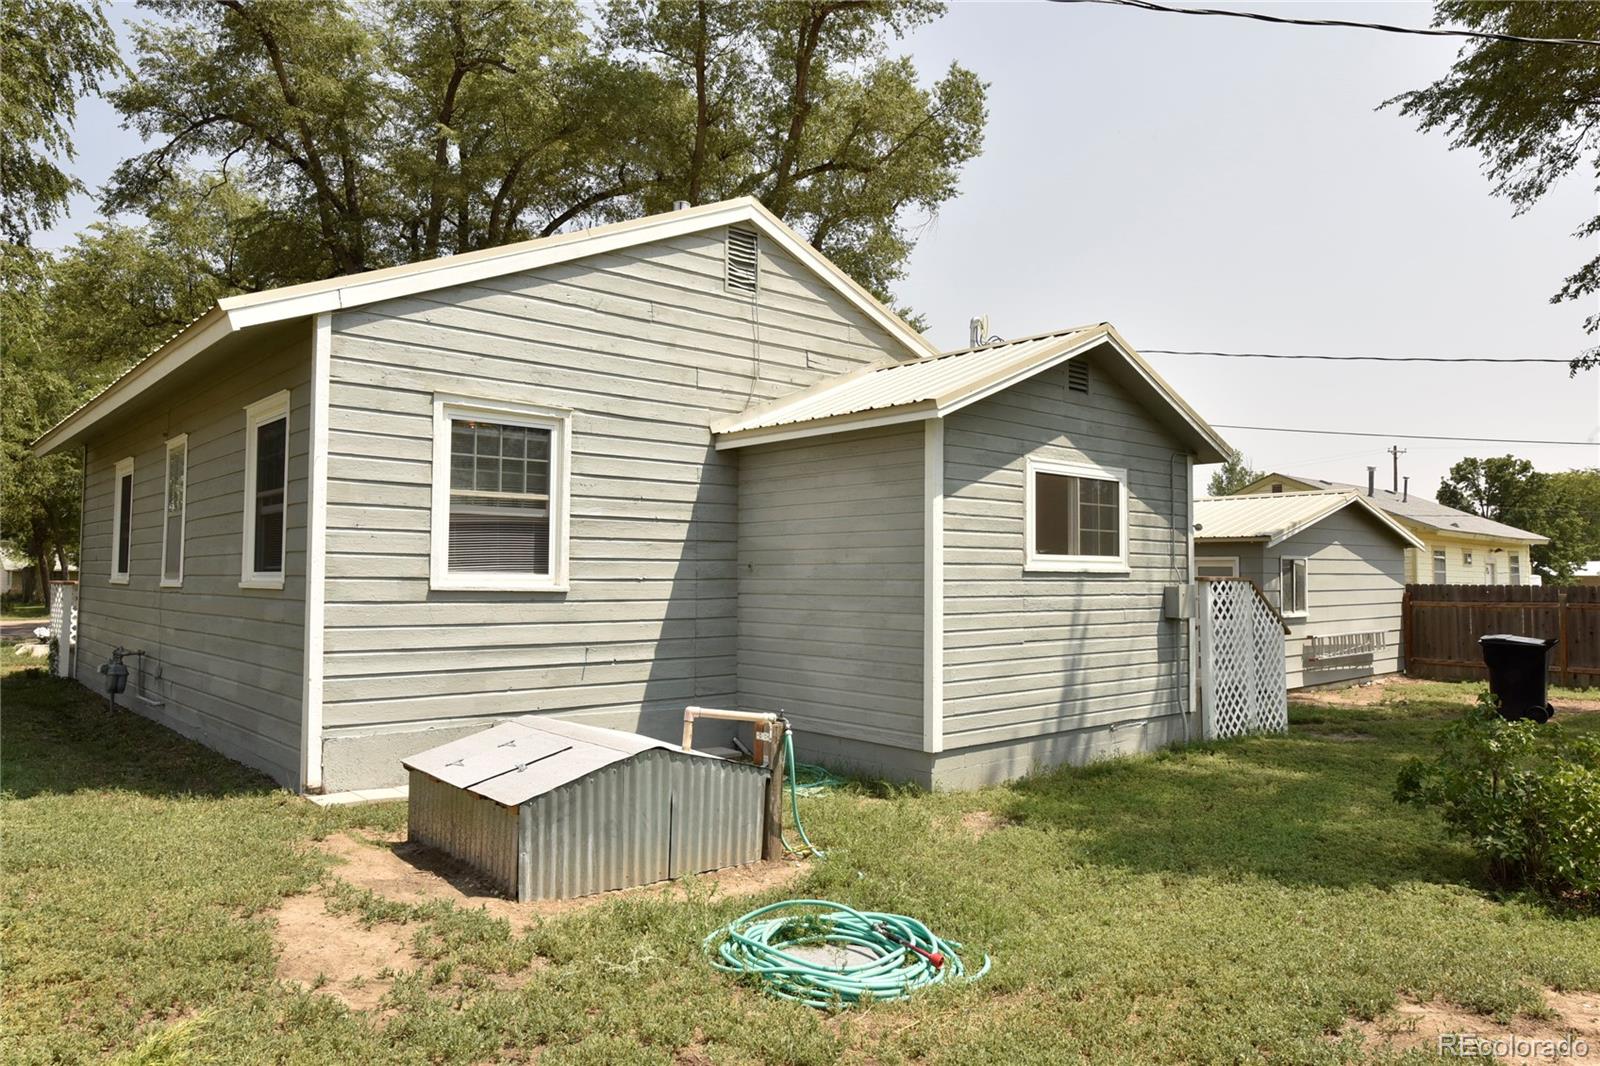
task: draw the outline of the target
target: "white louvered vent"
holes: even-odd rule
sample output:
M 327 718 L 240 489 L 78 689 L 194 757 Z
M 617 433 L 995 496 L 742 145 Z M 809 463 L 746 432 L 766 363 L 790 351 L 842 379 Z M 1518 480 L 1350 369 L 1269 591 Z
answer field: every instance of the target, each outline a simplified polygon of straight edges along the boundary
M 758 286 L 758 235 L 752 231 L 730 227 L 727 232 L 726 253 L 726 287 L 728 291 L 752 296 L 756 294 Z
M 1073 359 L 1067 363 L 1068 377 L 1068 386 L 1070 390 L 1085 393 L 1090 391 L 1089 385 L 1090 377 L 1088 364 L 1079 359 Z

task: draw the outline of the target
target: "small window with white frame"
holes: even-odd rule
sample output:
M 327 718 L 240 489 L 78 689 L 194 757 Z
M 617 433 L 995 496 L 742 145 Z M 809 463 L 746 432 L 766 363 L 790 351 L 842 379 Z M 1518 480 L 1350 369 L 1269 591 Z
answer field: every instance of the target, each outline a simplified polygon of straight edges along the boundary
M 1124 573 L 1128 572 L 1126 527 L 1127 471 L 1081 464 L 1028 459 L 1026 466 L 1025 505 L 1025 569 L 1040 571 Z
M 1280 561 L 1280 610 L 1285 616 L 1304 616 L 1307 612 L 1307 559 L 1302 557 L 1282 557 Z
M 1521 576 L 1521 558 L 1520 553 L 1516 551 L 1511 551 L 1508 556 L 1509 576 L 1509 584 L 1519 587 L 1522 583 Z
M 1238 557 L 1196 557 L 1196 576 L 1203 578 L 1234 578 L 1238 576 Z
M 568 483 L 570 459 L 570 411 L 446 396 L 434 397 L 434 456 L 432 498 L 430 585 L 438 589 L 564 591 L 567 583 Z
M 1462 554 L 1462 563 L 1469 566 L 1473 564 L 1473 551 L 1463 549 Z
M 1432 551 L 1432 575 L 1433 583 L 1442 585 L 1448 583 L 1448 571 L 1447 552 L 1442 549 Z
M 243 514 L 243 539 L 241 588 L 279 589 L 283 587 L 286 554 L 289 422 L 290 392 L 281 391 L 246 407 L 245 488 Z
M 183 579 L 185 522 L 186 518 L 187 435 L 179 435 L 167 441 L 166 456 L 161 586 L 166 587 L 181 587 Z
M 113 490 L 112 542 L 110 582 L 120 584 L 128 584 L 131 568 L 131 548 L 134 478 L 134 458 L 128 457 L 117 462 L 114 469 Z

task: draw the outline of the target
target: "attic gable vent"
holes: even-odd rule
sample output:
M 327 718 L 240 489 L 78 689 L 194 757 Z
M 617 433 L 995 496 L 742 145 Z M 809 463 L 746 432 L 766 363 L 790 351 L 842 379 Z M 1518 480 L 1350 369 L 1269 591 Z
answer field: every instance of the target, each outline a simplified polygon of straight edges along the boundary
M 726 253 L 726 291 L 754 296 L 758 286 L 758 235 L 753 231 L 729 227 L 727 232 Z
M 1088 364 L 1078 359 L 1072 359 L 1067 364 L 1068 388 L 1073 391 L 1087 394 L 1090 390 L 1089 385 L 1090 374 Z

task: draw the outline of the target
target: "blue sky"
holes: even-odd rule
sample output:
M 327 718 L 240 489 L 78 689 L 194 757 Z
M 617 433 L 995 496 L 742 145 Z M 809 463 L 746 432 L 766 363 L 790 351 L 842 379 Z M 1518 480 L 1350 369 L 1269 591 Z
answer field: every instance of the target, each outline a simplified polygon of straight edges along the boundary
M 1112 321 L 1136 347 L 1394 355 L 1568 356 L 1595 342 L 1580 327 L 1589 307 L 1547 302 L 1563 277 L 1593 253 L 1570 233 L 1595 212 L 1595 189 L 1573 179 L 1521 218 L 1491 196 L 1478 159 L 1377 105 L 1396 93 L 1424 85 L 1448 69 L 1457 47 L 1447 40 L 1347 30 L 1275 27 L 1232 19 L 1183 17 L 1094 5 L 967 2 L 900 44 L 930 76 L 956 60 L 990 83 L 990 120 L 984 153 L 964 174 L 961 195 L 925 226 L 898 296 L 929 317 L 931 337 L 945 347 L 965 343 L 968 317 L 987 312 L 995 335 L 1020 336 L 1081 322 Z M 1219 423 L 1600 442 L 1600 372 L 1569 379 L 1564 367 L 1381 366 L 1150 356 L 1152 363 L 1208 418 Z M 1361 482 L 1368 464 L 1389 479 L 1388 440 L 1228 431 L 1255 466 Z M 1431 495 L 1450 464 L 1465 455 L 1517 453 L 1548 469 L 1600 465 L 1600 446 L 1555 448 L 1399 441 L 1413 489 Z M 76 172 L 93 187 L 140 144 L 103 102 L 88 101 L 78 117 Z M 1257 4 L 1252 9 L 1426 25 L 1428 4 Z M 38 243 L 57 248 L 95 218 L 92 199 L 82 198 L 66 223 Z M 131 6 L 116 5 L 112 17 L 138 16 Z

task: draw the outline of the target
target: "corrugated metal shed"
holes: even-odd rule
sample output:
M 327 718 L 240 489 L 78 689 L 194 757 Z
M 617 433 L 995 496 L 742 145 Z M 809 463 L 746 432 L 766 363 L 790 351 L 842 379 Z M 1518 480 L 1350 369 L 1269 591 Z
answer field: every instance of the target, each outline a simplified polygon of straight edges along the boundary
M 766 768 L 696 752 L 637 734 L 536 716 L 523 716 L 403 760 L 410 774 L 410 839 L 443 850 L 471 864 L 490 881 L 519 900 L 574 897 L 757 861 L 761 855 Z
M 1195 501 L 1196 540 L 1202 542 L 1225 541 L 1260 541 L 1273 546 L 1350 505 L 1365 509 L 1376 521 L 1409 546 L 1420 548 L 1422 544 L 1416 537 L 1363 497 L 1353 493 L 1317 492 L 1289 492 L 1260 495 L 1201 498 Z

